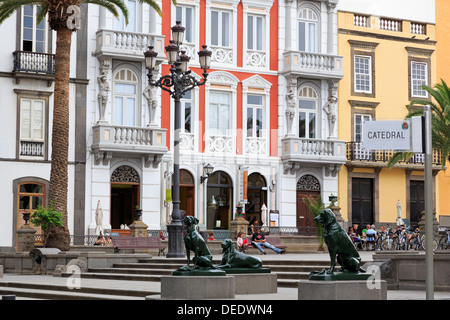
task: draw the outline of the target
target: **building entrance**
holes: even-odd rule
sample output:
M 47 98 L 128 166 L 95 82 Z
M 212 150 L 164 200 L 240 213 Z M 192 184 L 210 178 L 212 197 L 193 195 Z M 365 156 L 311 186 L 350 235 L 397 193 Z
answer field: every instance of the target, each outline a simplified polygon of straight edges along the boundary
M 111 228 L 113 229 L 120 230 L 121 226 L 126 225 L 130 225 L 135 219 L 135 210 L 136 206 L 140 206 L 140 180 L 137 171 L 132 167 L 124 165 L 116 169 L 111 176 L 111 198 L 110 196 L 111 204 Z

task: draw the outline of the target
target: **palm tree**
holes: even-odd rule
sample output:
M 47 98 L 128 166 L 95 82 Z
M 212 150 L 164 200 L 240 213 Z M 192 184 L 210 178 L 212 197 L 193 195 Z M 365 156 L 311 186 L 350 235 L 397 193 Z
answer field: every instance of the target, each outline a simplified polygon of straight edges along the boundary
M 17 10 L 26 5 L 36 5 L 38 9 L 37 24 L 41 22 L 46 16 L 51 29 L 56 31 L 55 76 L 54 85 L 54 104 L 52 138 L 52 149 L 49 194 L 49 200 L 54 202 L 54 210 L 63 213 L 64 221 L 64 226 L 52 229 L 48 235 L 47 246 L 56 247 L 65 251 L 70 250 L 70 237 L 67 222 L 68 165 L 69 114 L 69 91 L 70 69 L 70 53 L 72 32 L 75 31 L 69 22 L 80 17 L 73 17 L 73 6 L 79 6 L 83 4 L 95 4 L 106 8 L 118 19 L 119 11 L 123 14 L 125 23 L 128 23 L 128 10 L 123 0 L 0 0 L 0 24 L 13 14 Z M 161 16 L 162 12 L 155 0 L 139 0 L 139 2 L 149 4 Z M 176 0 L 171 1 L 176 5 Z
M 441 83 L 436 84 L 434 87 L 426 86 L 422 86 L 423 90 L 426 90 L 435 100 L 419 99 L 412 100 L 409 106 L 420 105 L 429 105 L 431 110 L 432 138 L 432 148 L 440 152 L 442 157 L 442 168 L 445 168 L 446 161 L 450 161 L 450 90 L 445 81 L 441 79 Z M 413 154 L 409 152 L 396 152 L 386 165 L 390 170 L 397 162 L 408 160 Z M 410 111 L 406 118 L 410 118 L 414 116 L 422 116 L 424 113 L 423 108 L 415 109 Z

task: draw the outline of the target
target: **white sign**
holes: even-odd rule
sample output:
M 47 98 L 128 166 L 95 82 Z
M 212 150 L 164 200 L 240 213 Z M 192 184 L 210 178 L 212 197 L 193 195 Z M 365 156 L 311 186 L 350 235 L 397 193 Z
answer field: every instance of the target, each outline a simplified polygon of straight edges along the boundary
M 410 128 L 409 120 L 403 120 L 399 121 L 367 121 L 363 123 L 363 136 L 362 140 L 364 148 L 370 150 L 391 150 L 406 151 L 411 149 Z

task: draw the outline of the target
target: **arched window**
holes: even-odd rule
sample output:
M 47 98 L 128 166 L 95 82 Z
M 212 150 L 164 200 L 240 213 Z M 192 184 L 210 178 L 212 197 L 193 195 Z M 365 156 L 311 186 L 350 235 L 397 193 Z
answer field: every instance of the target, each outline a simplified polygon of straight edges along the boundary
M 298 18 L 298 37 L 299 51 L 310 52 L 318 52 L 319 16 L 310 8 L 304 8 L 299 11 Z
M 138 79 L 136 75 L 131 69 L 123 68 L 116 72 L 114 76 L 113 95 L 114 95 L 113 102 L 114 105 L 113 110 L 113 123 L 117 125 L 134 126 L 136 125 L 137 113 L 137 89 Z
M 229 223 L 232 219 L 233 209 L 233 188 L 232 181 L 229 175 L 222 171 L 216 171 L 210 175 L 207 181 L 207 200 L 208 204 L 207 211 L 207 229 L 229 229 Z
M 309 86 L 305 86 L 300 88 L 299 93 L 299 99 L 298 122 L 298 136 L 301 138 L 317 138 L 317 127 L 318 123 L 317 118 L 317 112 L 318 102 L 319 98 L 317 92 L 313 87 Z

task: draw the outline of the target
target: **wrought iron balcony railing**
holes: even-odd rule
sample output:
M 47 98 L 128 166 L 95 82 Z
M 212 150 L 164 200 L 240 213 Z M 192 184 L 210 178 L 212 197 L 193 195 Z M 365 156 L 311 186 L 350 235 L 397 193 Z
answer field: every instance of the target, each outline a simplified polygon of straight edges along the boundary
M 352 142 L 346 142 L 346 154 L 347 160 L 352 161 L 384 162 L 387 163 L 392 157 L 395 153 L 395 151 L 389 150 L 368 150 L 363 147 L 362 143 Z M 402 161 L 399 163 L 406 164 L 424 164 L 424 154 L 414 154 L 411 158 L 406 161 Z M 442 161 L 442 154 L 437 150 L 433 150 L 432 161 L 432 165 L 441 165 Z
M 55 69 L 55 54 L 40 53 L 36 52 L 15 51 L 13 52 L 14 60 L 13 72 L 23 72 L 40 73 L 50 75 L 54 75 Z

